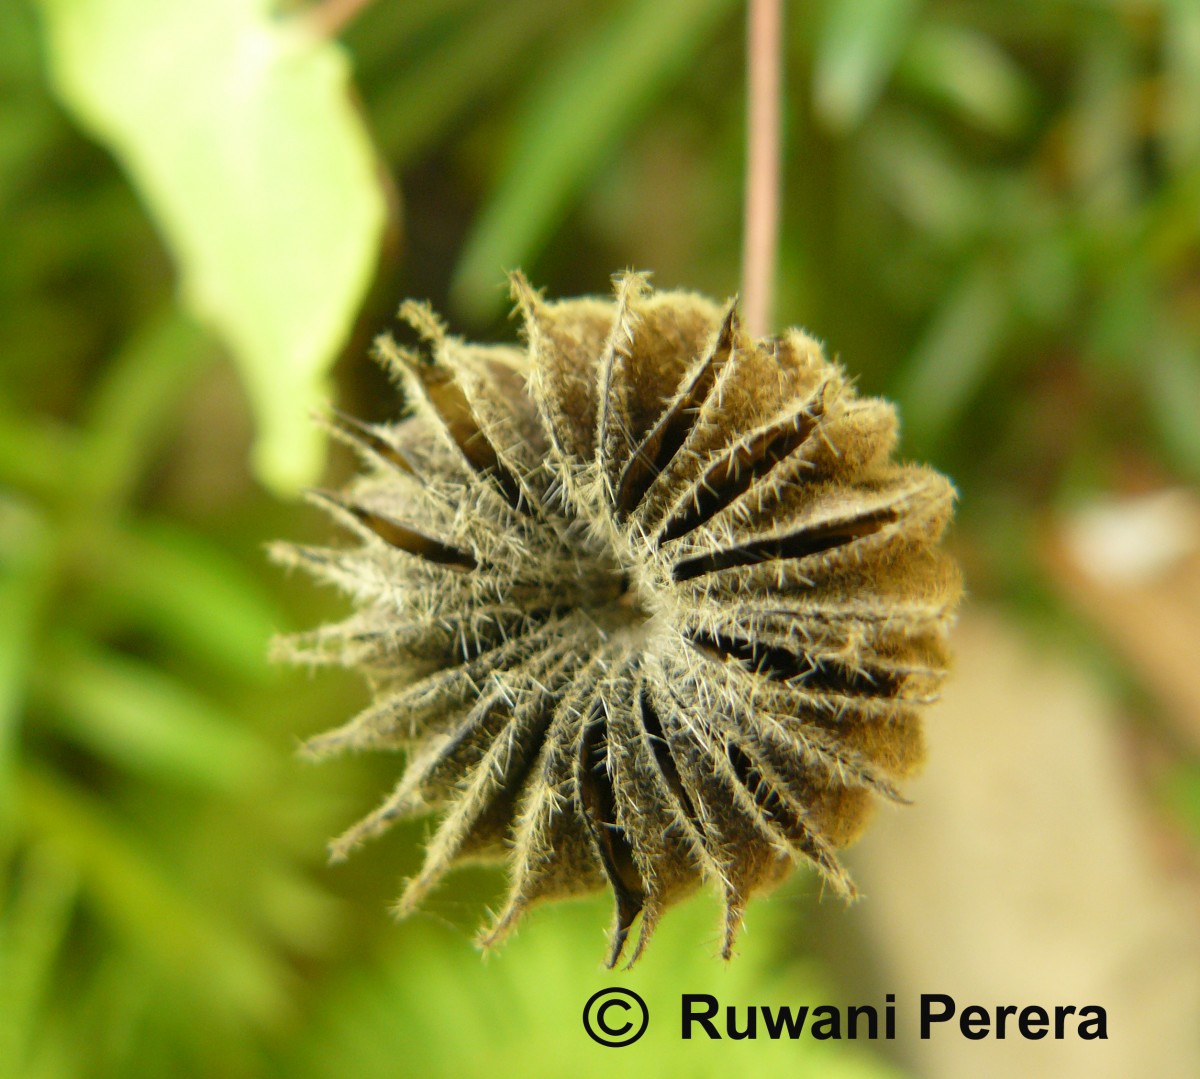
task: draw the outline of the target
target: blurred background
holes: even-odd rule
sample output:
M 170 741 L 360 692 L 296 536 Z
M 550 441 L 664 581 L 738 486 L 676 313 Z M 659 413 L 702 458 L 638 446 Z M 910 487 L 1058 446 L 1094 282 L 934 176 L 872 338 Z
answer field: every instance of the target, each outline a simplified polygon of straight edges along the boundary
M 269 637 L 344 614 L 345 602 L 267 565 L 265 542 L 330 538 L 329 525 L 293 497 L 303 483 L 340 484 L 354 462 L 323 450 L 307 413 L 326 400 L 373 421 L 395 416 L 399 402 L 366 351 L 404 296 L 430 300 L 459 333 L 510 340 L 502 271 L 518 264 L 553 296 L 606 291 L 612 271 L 651 268 L 656 284 L 729 296 L 739 288 L 744 124 L 743 6 L 730 0 L 338 2 L 274 14 L 257 0 L 4 0 L 0 24 L 0 1077 L 445 1075 L 758 1074 L 767 1066 L 812 1076 L 1200 1075 L 1200 86 L 1200 6 L 1188 0 L 816 0 L 787 8 L 783 219 L 775 324 L 805 326 L 873 393 L 899 402 L 905 452 L 953 476 L 962 498 L 951 540 L 968 579 L 954 682 L 927 719 L 930 762 L 905 809 L 888 808 L 849 858 L 866 900 L 844 909 L 806 872 L 751 907 L 737 959 L 719 963 L 718 904 L 704 896 L 671 913 L 636 971 L 601 968 L 609 909 L 604 899 L 538 911 L 500 952 L 481 961 L 470 937 L 504 887 L 498 870 L 463 871 L 413 921 L 397 926 L 386 908 L 417 864 L 427 824 L 405 826 L 343 866 L 324 866 L 324 842 L 371 808 L 399 771 L 386 756 L 306 766 L 293 748 L 366 702 L 354 676 L 271 668 Z M 676 1027 L 680 992 L 710 992 L 735 1005 L 900 1002 L 894 1043 L 680 1042 Z M 917 1040 L 916 998 L 928 991 L 976 1004 L 1105 1005 L 1109 1042 Z M 592 1045 L 578 1025 L 586 997 L 610 983 L 642 992 L 654 1018 L 643 1041 L 619 1052 Z

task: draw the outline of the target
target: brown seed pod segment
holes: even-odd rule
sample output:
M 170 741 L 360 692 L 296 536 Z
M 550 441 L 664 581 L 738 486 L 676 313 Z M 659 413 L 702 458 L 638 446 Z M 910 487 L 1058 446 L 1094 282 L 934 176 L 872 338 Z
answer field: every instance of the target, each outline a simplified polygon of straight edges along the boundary
M 609 964 L 615 963 L 639 914 L 636 960 L 664 909 L 702 883 L 716 886 L 725 903 L 724 954 L 728 957 L 747 899 L 781 881 L 794 862 L 811 863 L 838 893 L 854 894 L 835 852 L 858 835 L 875 798 L 900 799 L 896 786 L 922 759 L 918 706 L 932 698 L 947 667 L 944 639 L 960 590 L 958 570 L 937 545 L 956 497 L 948 480 L 926 467 L 893 462 L 897 425 L 891 404 L 859 397 L 816 342 L 798 330 L 754 341 L 740 329 L 736 308 L 684 291 L 653 292 L 642 274 L 617 276 L 614 297 L 547 302 L 517 273 L 510 282 L 523 324 L 524 348 L 475 346 L 450 335 L 432 311 L 410 303 L 400 310 L 430 348 L 419 357 L 382 338 L 377 351 L 403 387 L 412 412 L 395 425 L 366 426 L 342 417 L 332 429 L 360 451 L 368 470 L 346 493 L 316 500 L 361 539 L 357 547 L 320 549 L 280 544 L 276 556 L 346 590 L 358 607 L 350 620 L 284 640 L 280 652 L 296 662 L 350 665 L 369 671 L 377 698 L 360 716 L 308 743 L 314 756 L 369 748 L 407 748 L 407 766 L 394 792 L 331 847 L 336 858 L 402 817 L 437 812 L 441 821 L 398 909 L 410 913 L 453 865 L 486 856 L 505 859 L 510 878 L 507 902 L 481 941 L 494 944 L 537 901 L 610 887 L 617 904 Z

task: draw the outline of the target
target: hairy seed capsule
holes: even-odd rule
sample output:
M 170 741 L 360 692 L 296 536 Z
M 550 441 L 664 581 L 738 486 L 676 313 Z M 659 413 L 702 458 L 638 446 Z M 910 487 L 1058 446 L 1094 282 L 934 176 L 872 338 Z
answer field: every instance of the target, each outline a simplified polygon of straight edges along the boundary
M 958 570 L 936 545 L 952 511 L 954 488 L 934 470 L 891 461 L 898 424 L 891 404 L 859 396 L 802 331 L 753 341 L 739 327 L 736 309 L 684 291 L 653 292 L 641 274 L 616 277 L 614 297 L 547 302 L 517 273 L 510 282 L 524 326 L 525 347 L 479 346 L 452 337 L 428 308 L 409 303 L 400 312 L 430 347 L 426 358 L 381 338 L 377 354 L 402 382 L 411 413 L 394 425 L 372 426 L 339 416 L 334 430 L 360 450 L 368 470 L 345 494 L 313 496 L 361 541 L 355 548 L 320 549 L 280 544 L 275 555 L 345 589 L 359 608 L 347 621 L 284 640 L 281 652 L 292 661 L 361 667 L 377 689 L 374 703 L 349 723 L 308 743 L 315 756 L 366 748 L 408 748 L 407 767 L 391 796 L 331 846 L 335 858 L 404 817 L 437 811 L 441 822 L 398 906 L 408 914 L 454 864 L 491 855 L 508 861 L 508 901 L 481 940 L 493 944 L 537 901 L 611 887 L 617 905 L 609 964 L 619 959 L 632 923 L 641 914 L 635 960 L 664 909 L 704 881 L 716 885 L 725 902 L 724 955 L 728 955 L 748 897 L 779 882 L 796 861 L 812 863 L 836 892 L 854 894 L 835 852 L 860 833 L 873 798 L 899 799 L 895 785 L 923 756 L 916 706 L 931 698 L 946 668 L 944 637 L 960 590 Z

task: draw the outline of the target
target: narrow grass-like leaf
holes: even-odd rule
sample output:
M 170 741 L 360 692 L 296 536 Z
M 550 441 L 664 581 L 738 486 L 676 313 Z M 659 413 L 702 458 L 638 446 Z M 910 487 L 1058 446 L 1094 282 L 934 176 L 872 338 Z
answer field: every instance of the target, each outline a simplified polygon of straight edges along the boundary
M 916 0 L 832 0 L 827 4 L 823 21 L 817 35 L 813 75 L 815 112 L 831 131 L 846 132 L 857 126 L 877 100 L 902 50 L 917 7 Z
M 45 1035 L 42 1009 L 48 993 L 54 967 L 66 935 L 77 892 L 77 875 L 53 853 L 39 848 L 26 857 L 19 875 L 6 881 L 7 900 L 0 907 L 0 1076 L 27 1076 L 28 1058 L 36 1037 Z
M 531 259 L 598 164 L 664 86 L 677 77 L 720 20 L 735 6 L 730 0 L 627 0 L 604 28 L 558 64 L 552 64 L 538 82 L 522 116 L 500 180 L 468 240 L 455 276 L 454 295 L 458 304 L 475 317 L 486 317 L 502 306 L 501 275 L 507 269 Z
M 0 828 L 7 821 L 12 809 L 12 788 L 20 723 L 28 689 L 28 677 L 36 646 L 36 639 L 53 574 L 54 546 L 46 522 L 29 507 L 0 495 Z
M 1176 167 L 1196 163 L 1200 158 L 1200 112 L 1195 105 L 1200 99 L 1200 6 L 1190 0 L 1166 0 L 1162 5 L 1162 45 L 1164 61 L 1163 85 L 1164 141 L 1170 161 Z
M 1176 327 L 1164 327 L 1157 336 L 1158 342 L 1144 369 L 1147 375 L 1151 416 L 1169 456 L 1180 470 L 1193 480 L 1200 479 L 1200 424 L 1197 419 L 1200 400 L 1200 349 L 1193 338 Z
M 1177 762 L 1159 782 L 1159 796 L 1169 809 L 1186 829 L 1196 846 L 1200 849 L 1200 766 L 1194 762 Z
M 241 679 L 260 680 L 265 676 L 268 641 L 283 628 L 284 616 L 266 593 L 261 582 L 223 550 L 195 533 L 163 522 L 139 520 L 107 532 L 89 567 L 97 595 L 121 620 L 148 631 L 222 673 Z
M 391 4 L 378 7 L 368 4 L 360 14 L 346 26 L 343 35 L 352 48 L 358 74 L 363 81 L 373 83 L 390 75 L 402 75 L 396 61 L 398 56 L 416 56 L 425 52 L 429 38 L 457 31 L 482 7 L 491 6 L 491 0 L 427 0 L 421 3 Z
M 52 419 L 15 414 L 0 405 L 0 484 L 41 496 L 53 498 L 61 493 L 70 480 L 80 440 L 77 432 Z
M 882 200 L 894 206 L 910 222 L 929 236 L 932 243 L 956 249 L 977 230 L 992 209 L 979 175 L 968 166 L 951 142 L 934 126 L 906 112 L 883 106 L 864 130 L 862 144 L 872 183 Z
M 45 108 L 39 92 L 37 59 L 38 55 L 35 26 L 29 12 L 20 4 L 0 4 L 0 79 L 4 83 L 5 107 L 0 112 L 0 208 L 4 205 L 52 143 L 56 130 L 53 113 Z
M 124 501 L 164 438 L 172 433 L 177 410 L 191 388 L 191 379 L 205 359 L 212 357 L 213 349 L 198 325 L 173 306 L 143 323 L 137 334 L 127 341 L 106 366 L 101 381 L 88 404 L 83 440 L 77 463 L 77 474 L 71 477 L 71 496 L 109 507 Z
M 50 711 L 55 722 L 68 737 L 114 764 L 158 781 L 177 781 L 206 790 L 239 791 L 260 780 L 271 764 L 270 753 L 251 733 L 198 696 L 190 687 L 137 660 L 68 640 L 47 651 L 33 678 L 38 701 Z
M 375 135 L 395 167 L 412 162 L 468 108 L 523 68 L 530 51 L 541 45 L 541 32 L 553 24 L 550 15 L 557 7 L 542 0 L 510 0 L 504 4 L 489 4 L 433 49 L 418 53 L 372 105 Z
M 904 409 L 907 432 L 916 443 L 926 446 L 937 441 L 956 421 L 985 381 L 1005 328 L 1006 300 L 1002 284 L 993 268 L 983 263 L 971 269 L 948 295 L 908 359 L 895 392 Z
M 1130 90 L 1138 62 L 1130 35 L 1122 28 L 1113 28 L 1109 32 L 1095 35 L 1087 44 L 1079 65 L 1077 98 L 1068 130 L 1068 160 L 1084 211 L 1088 213 L 1093 232 L 1099 237 L 1126 219 L 1136 198 L 1138 157 L 1138 105 Z
M 1031 80 L 993 39 L 969 27 L 929 21 L 915 31 L 897 70 L 897 77 L 905 85 L 952 109 L 967 121 L 996 134 L 1012 136 L 1022 131 L 1031 119 L 1036 99 Z
M 18 789 L 27 827 L 34 842 L 44 842 L 75 870 L 94 909 L 130 951 L 149 957 L 170 980 L 198 987 L 203 997 L 224 1000 L 257 1022 L 271 1023 L 287 1010 L 286 973 L 262 941 L 242 927 L 224 921 L 205 908 L 129 838 L 107 808 L 56 777 L 25 768 Z

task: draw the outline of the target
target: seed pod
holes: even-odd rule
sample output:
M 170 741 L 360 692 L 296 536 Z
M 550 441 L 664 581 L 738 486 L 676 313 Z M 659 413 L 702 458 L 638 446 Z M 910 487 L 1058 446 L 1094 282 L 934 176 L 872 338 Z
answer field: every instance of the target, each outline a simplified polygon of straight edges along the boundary
M 492 945 L 537 901 L 610 887 L 617 902 L 609 964 L 619 959 L 632 923 L 641 914 L 635 960 L 665 908 L 706 881 L 724 898 L 724 954 L 728 956 L 748 897 L 779 882 L 796 861 L 811 863 L 837 893 L 854 895 L 835 851 L 858 836 L 874 798 L 900 799 L 895 786 L 923 756 L 917 706 L 933 697 L 947 664 L 944 638 L 960 588 L 956 567 L 936 545 L 952 511 L 954 488 L 927 467 L 892 462 L 898 421 L 890 403 L 858 396 L 814 340 L 797 330 L 754 341 L 739 327 L 736 302 L 723 307 L 687 291 L 653 292 L 641 274 L 616 277 L 614 297 L 547 302 L 517 273 L 511 281 L 526 347 L 478 346 L 451 336 L 429 309 L 409 302 L 400 311 L 428 345 L 430 356 L 412 354 L 383 337 L 377 355 L 402 383 L 411 413 L 395 425 L 368 425 L 340 416 L 334 430 L 360 451 L 368 470 L 345 494 L 313 496 L 360 540 L 358 546 L 330 550 L 279 544 L 275 555 L 345 589 L 358 606 L 351 619 L 282 641 L 288 660 L 361 667 L 375 685 L 375 702 L 348 723 L 307 744 L 315 757 L 364 748 L 407 748 L 407 769 L 390 797 L 331 845 L 336 859 L 401 818 L 437 811 L 441 821 L 398 907 L 409 914 L 452 865 L 490 855 L 508 861 L 508 901 L 480 940 Z

